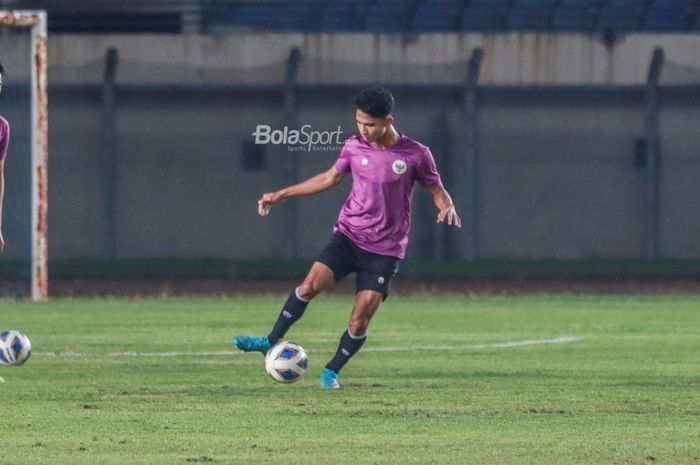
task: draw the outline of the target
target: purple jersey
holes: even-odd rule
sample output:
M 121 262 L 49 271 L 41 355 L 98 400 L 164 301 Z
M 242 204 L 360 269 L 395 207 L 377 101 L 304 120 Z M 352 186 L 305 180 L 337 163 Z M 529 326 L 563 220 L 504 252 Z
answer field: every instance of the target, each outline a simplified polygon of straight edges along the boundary
M 4 160 L 6 156 L 9 143 L 10 134 L 10 130 L 9 123 L 5 119 L 0 116 L 0 161 Z
M 427 147 L 401 134 L 399 141 L 387 149 L 382 149 L 372 143 L 368 143 L 359 135 L 354 135 L 347 140 L 335 165 L 336 170 L 342 174 L 352 174 L 353 180 L 352 189 L 334 227 L 334 232 L 339 232 L 347 236 L 360 248 L 369 252 L 403 259 L 408 242 L 412 196 L 416 182 L 425 187 L 434 187 L 442 183 L 432 154 Z

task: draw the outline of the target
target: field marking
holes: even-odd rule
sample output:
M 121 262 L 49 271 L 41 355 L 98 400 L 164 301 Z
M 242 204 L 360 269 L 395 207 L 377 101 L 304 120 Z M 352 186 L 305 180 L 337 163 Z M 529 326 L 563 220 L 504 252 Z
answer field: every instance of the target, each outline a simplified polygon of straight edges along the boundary
M 408 347 L 400 346 L 391 346 L 385 347 L 369 348 L 362 350 L 365 352 L 388 352 L 393 351 L 416 350 L 475 350 L 493 348 L 507 348 L 548 344 L 560 344 L 580 341 L 585 338 L 578 336 L 563 336 L 558 338 L 505 342 L 500 343 L 484 344 L 460 345 L 416 345 Z
M 439 350 L 446 351 L 475 350 L 497 348 L 509 348 L 538 345 L 571 343 L 583 340 L 584 338 L 580 336 L 562 336 L 555 338 L 505 342 L 486 344 L 458 345 L 422 345 L 400 346 L 370 347 L 363 350 L 363 352 L 386 352 L 420 350 Z M 242 355 L 240 351 L 225 350 L 221 351 L 181 352 L 177 351 L 169 352 L 114 352 L 104 355 L 107 357 L 166 357 L 199 356 L 205 357 L 216 356 L 223 356 Z M 58 352 L 50 352 L 45 355 L 56 357 L 83 357 L 90 356 L 91 354 L 76 352 L 69 350 Z M 334 353 L 337 349 L 329 349 L 327 350 L 308 350 L 309 353 Z

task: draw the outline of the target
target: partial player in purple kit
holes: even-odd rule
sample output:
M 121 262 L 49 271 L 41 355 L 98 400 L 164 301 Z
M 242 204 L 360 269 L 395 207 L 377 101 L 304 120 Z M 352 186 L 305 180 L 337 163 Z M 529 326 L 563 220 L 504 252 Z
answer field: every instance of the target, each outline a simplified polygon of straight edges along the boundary
M 268 337 L 235 335 L 234 343 L 240 350 L 265 352 L 281 340 L 292 325 L 302 317 L 309 302 L 320 293 L 351 273 L 356 272 L 356 296 L 347 330 L 342 334 L 336 354 L 323 370 L 321 388 L 339 388 L 338 373 L 354 354 L 358 352 L 366 340 L 369 323 L 383 301 L 388 297 L 390 280 L 396 273 L 408 245 L 412 196 L 416 183 L 429 190 L 438 209 L 437 222 L 461 227 L 461 222 L 449 195 L 443 186 L 433 156 L 427 147 L 398 132 L 393 125 L 394 98 L 388 90 L 380 87 L 371 87 L 360 92 L 355 99 L 357 125 L 360 133 L 347 140 L 336 162 L 330 169 L 303 182 L 274 192 L 265 193 L 257 203 L 260 216 L 269 215 L 271 206 L 288 198 L 316 194 L 338 185 L 345 175 L 351 174 L 353 179 L 352 189 L 335 224 L 330 242 L 320 253 L 303 282 L 291 292 Z
M 4 249 L 4 239 L 2 233 L 2 218 L 4 191 L 4 165 L 10 138 L 10 130 L 9 123 L 0 115 L 0 254 Z M 2 90 L 2 82 L 5 70 L 1 63 L 0 65 L 0 93 Z

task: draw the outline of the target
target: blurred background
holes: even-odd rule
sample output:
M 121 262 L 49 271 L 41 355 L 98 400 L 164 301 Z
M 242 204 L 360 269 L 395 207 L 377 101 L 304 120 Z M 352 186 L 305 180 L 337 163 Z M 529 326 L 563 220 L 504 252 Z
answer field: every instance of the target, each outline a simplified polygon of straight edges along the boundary
M 206 292 L 226 292 L 256 280 L 299 279 L 326 242 L 350 187 L 350 178 L 329 192 L 275 206 L 268 218 L 257 217 L 256 202 L 262 193 L 284 187 L 331 167 L 341 147 L 334 139 L 313 143 L 256 144 L 253 134 L 261 124 L 275 130 L 342 131 L 342 140 L 356 132 L 352 96 L 365 86 L 380 83 L 394 92 L 396 129 L 430 146 L 464 223 L 460 231 L 435 224 L 436 210 L 426 190 L 415 190 L 410 248 L 400 274 L 423 281 L 442 280 L 461 290 L 483 279 L 642 279 L 675 278 L 696 283 L 700 272 L 700 182 L 700 0 L 235 0 L 3 1 L 0 9 L 45 9 L 48 13 L 49 136 L 49 265 L 52 293 L 66 295 L 161 289 L 176 292 L 193 280 L 207 281 Z M 7 164 L 3 232 L 7 245 L 0 262 L 0 295 L 22 295 L 26 290 L 29 250 L 29 39 L 25 31 L 0 27 L 0 59 L 7 69 L 0 111 L 13 127 Z

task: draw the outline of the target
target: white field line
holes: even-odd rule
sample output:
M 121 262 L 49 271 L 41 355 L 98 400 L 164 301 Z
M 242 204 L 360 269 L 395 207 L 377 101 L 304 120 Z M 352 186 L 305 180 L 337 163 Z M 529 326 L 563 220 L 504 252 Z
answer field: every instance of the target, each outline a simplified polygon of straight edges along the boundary
M 449 351 L 472 350 L 499 348 L 509 348 L 527 346 L 550 344 L 558 344 L 576 342 L 585 339 L 579 336 L 563 336 L 556 338 L 505 342 L 486 344 L 460 345 L 421 345 L 399 346 L 371 347 L 364 349 L 363 352 L 385 352 L 419 350 L 434 350 Z M 243 352 L 227 350 L 225 351 L 175 352 L 115 352 L 106 354 L 107 357 L 166 357 L 199 356 L 203 357 L 240 355 Z M 92 354 L 83 353 L 67 350 L 59 352 L 50 352 L 46 353 L 47 356 L 56 357 L 82 357 L 91 356 Z M 307 352 L 316 353 L 333 353 L 336 349 L 328 350 L 310 350 Z
M 584 337 L 572 336 L 563 336 L 558 338 L 507 342 L 487 344 L 461 345 L 418 345 L 407 347 L 402 346 L 369 348 L 362 350 L 365 352 L 383 352 L 413 350 L 445 350 L 449 351 L 462 350 L 473 350 L 495 348 L 508 348 L 526 346 L 549 344 L 557 344 L 581 341 Z

